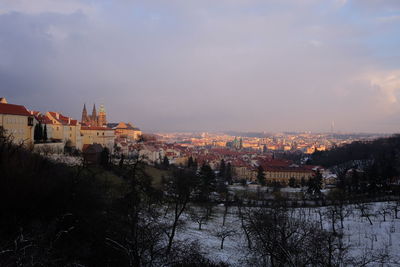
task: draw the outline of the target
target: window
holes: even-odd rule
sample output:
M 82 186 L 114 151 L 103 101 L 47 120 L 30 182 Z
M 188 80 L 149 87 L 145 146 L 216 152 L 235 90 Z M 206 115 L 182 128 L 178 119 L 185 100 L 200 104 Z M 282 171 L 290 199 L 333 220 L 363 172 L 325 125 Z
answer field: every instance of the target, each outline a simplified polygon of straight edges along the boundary
M 28 126 L 33 126 L 33 117 L 28 117 Z
M 99 136 L 99 132 L 97 132 L 97 136 Z

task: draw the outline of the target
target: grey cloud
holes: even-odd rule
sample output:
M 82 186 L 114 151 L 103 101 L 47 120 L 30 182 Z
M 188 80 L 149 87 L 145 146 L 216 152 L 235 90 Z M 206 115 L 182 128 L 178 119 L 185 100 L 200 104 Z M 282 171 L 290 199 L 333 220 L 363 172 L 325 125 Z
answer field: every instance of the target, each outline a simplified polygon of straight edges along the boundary
M 39 110 L 56 109 L 79 118 L 82 104 L 105 103 L 111 120 L 132 121 L 146 130 L 318 130 L 328 130 L 332 119 L 344 130 L 365 131 L 395 131 L 394 125 L 383 126 L 377 122 L 384 116 L 380 107 L 371 105 L 378 96 L 371 89 L 369 77 L 363 74 L 385 71 L 388 67 L 364 40 L 378 33 L 364 25 L 351 24 L 341 20 L 337 9 L 318 11 L 316 1 L 220 1 L 159 1 L 106 3 L 83 2 L 89 9 L 70 8 L 71 12 L 45 12 L 32 14 L 23 10 L 0 15 L 0 92 L 14 102 L 18 102 Z

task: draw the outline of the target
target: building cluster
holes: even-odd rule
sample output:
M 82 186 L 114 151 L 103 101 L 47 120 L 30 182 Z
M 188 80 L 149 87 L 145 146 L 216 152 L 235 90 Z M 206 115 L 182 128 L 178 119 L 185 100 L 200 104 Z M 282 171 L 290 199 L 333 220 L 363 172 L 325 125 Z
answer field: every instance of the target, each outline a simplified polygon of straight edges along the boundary
M 0 98 L 0 126 L 5 130 L 6 134 L 12 138 L 15 143 L 22 143 L 28 146 L 32 146 L 35 150 L 49 149 L 54 152 L 68 149 L 71 151 L 83 151 L 93 144 L 97 144 L 112 151 L 118 146 L 120 140 L 133 143 L 138 139 L 141 134 L 141 130 L 130 123 L 107 123 L 106 111 L 102 104 L 98 114 L 94 104 L 91 116 L 87 114 L 86 105 L 84 105 L 81 122 L 70 117 L 54 111 L 42 112 L 30 110 L 23 106 L 8 103 L 5 98 Z
M 374 134 L 345 134 L 323 133 L 313 133 L 308 132 L 304 133 L 278 133 L 274 134 L 260 133 L 251 133 L 240 137 L 222 133 L 158 133 L 159 139 L 168 143 L 178 143 L 183 146 L 192 147 L 197 147 L 201 146 L 210 147 L 227 147 L 242 151 L 244 150 L 266 152 L 299 152 L 307 154 L 311 154 L 317 151 L 323 151 L 332 147 L 350 143 L 357 140 L 371 140 L 383 136 Z
M 259 135 L 238 137 L 222 133 L 157 133 L 158 142 L 150 144 L 146 144 L 141 152 L 147 159 L 151 163 L 160 164 L 165 155 L 172 164 L 185 164 L 191 156 L 196 161 L 199 167 L 204 163 L 209 164 L 214 170 L 218 171 L 221 160 L 231 165 L 232 169 L 233 178 L 237 180 L 245 179 L 250 182 L 257 180 L 257 173 L 259 165 L 263 168 L 267 182 L 278 182 L 282 184 L 288 184 L 290 180 L 294 180 L 297 184 L 309 180 L 315 173 L 318 169 L 323 175 L 326 184 L 334 184 L 336 176 L 327 170 L 323 170 L 320 166 L 298 165 L 289 160 L 283 160 L 275 158 L 274 155 L 293 153 L 311 154 L 318 150 L 320 151 L 325 150 L 335 145 L 340 145 L 349 143 L 355 140 L 370 139 L 376 138 L 376 135 L 370 135 L 340 134 L 325 134 L 297 133 Z
M 240 150 L 229 147 L 213 147 L 197 146 L 191 147 L 177 143 L 166 143 L 160 140 L 156 141 L 146 142 L 137 150 L 140 156 L 151 164 L 163 164 L 164 157 L 167 157 L 170 164 L 186 166 L 191 158 L 199 168 L 204 164 L 208 164 L 214 171 L 218 172 L 222 161 L 231 168 L 232 179 L 238 181 L 245 180 L 248 182 L 257 182 L 258 169 L 260 165 L 264 171 L 265 180 L 269 183 L 278 182 L 282 185 L 287 185 L 291 179 L 294 179 L 295 183 L 299 185 L 303 182 L 309 180 L 315 173 L 317 169 L 321 171 L 324 177 L 332 177 L 330 173 L 318 166 L 304 165 L 295 165 L 291 160 L 275 159 L 273 153 L 261 153 L 260 151 Z

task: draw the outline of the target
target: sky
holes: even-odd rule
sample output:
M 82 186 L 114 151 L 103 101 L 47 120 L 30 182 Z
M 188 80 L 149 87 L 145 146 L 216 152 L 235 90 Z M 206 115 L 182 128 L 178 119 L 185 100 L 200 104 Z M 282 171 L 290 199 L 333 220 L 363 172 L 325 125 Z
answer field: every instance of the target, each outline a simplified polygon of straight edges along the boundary
M 400 131 L 400 1 L 396 0 L 141 0 L 0 0 L 0 96 L 6 97 L 9 103 L 21 104 L 32 110 L 55 111 L 80 119 L 83 103 L 91 111 L 93 103 L 105 105 L 109 122 L 129 121 L 146 131 L 302 131 L 328 132 L 334 120 L 335 131 L 392 133 Z

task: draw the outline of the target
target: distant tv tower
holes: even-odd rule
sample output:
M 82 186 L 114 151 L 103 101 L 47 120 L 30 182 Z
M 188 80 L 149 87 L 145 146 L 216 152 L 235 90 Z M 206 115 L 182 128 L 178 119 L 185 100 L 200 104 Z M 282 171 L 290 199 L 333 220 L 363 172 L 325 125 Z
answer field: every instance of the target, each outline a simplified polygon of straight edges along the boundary
M 331 126 L 331 133 L 333 134 L 334 133 L 334 129 L 335 123 L 336 122 L 332 121 Z

